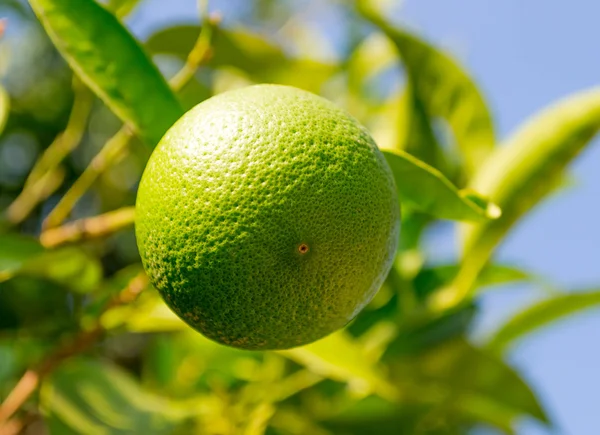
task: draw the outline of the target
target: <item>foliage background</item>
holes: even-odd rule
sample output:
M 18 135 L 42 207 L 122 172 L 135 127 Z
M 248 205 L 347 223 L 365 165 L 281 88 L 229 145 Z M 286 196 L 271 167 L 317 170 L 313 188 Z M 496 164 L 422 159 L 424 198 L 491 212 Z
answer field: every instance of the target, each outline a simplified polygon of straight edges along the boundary
M 388 18 L 417 28 L 432 41 L 450 49 L 465 64 L 481 86 L 493 110 L 498 134 L 501 139 L 523 122 L 526 117 L 551 102 L 570 93 L 596 84 L 600 65 L 589 53 L 594 47 L 593 18 L 599 7 L 590 2 L 580 1 L 573 7 L 555 2 L 529 2 L 526 6 L 517 1 L 483 5 L 475 1 L 437 2 L 408 2 L 401 7 L 391 5 Z M 35 157 L 64 126 L 71 101 L 69 72 L 44 40 L 30 13 L 19 14 L 18 2 L 4 2 L 2 13 L 9 16 L 9 26 L 2 44 L 3 82 L 13 98 L 13 111 L 0 146 L 0 208 L 4 209 L 19 192 Z M 546 278 L 549 283 L 568 290 L 594 287 L 599 281 L 597 266 L 599 235 L 594 226 L 600 182 L 594 163 L 598 161 L 598 147 L 592 147 L 574 166 L 576 185 L 559 193 L 522 223 L 498 252 L 501 258 Z M 595 340 L 600 331 L 596 311 L 590 311 L 558 325 L 516 347 L 507 357 L 531 382 L 560 433 L 591 434 L 598 425 L 597 414 L 600 356 Z M 222 12 L 222 28 L 245 27 L 281 43 L 290 55 L 315 57 L 323 63 L 344 60 L 352 46 L 352 31 L 366 26 L 349 8 L 336 2 L 213 1 L 210 8 Z M 49 289 L 49 281 L 30 283 L 34 278 L 21 277 L 1 285 L 4 348 L 0 393 L 4 397 L 25 368 L 76 328 L 74 322 L 56 322 L 72 311 L 77 298 L 69 300 L 65 307 L 63 289 L 71 276 Z M 75 208 L 74 217 L 85 217 L 133 203 L 135 185 L 148 153 L 141 143 L 134 143 L 132 153 L 107 172 Z M 44 217 L 103 144 L 119 128 L 119 122 L 96 101 L 87 136 L 67 161 L 64 186 L 19 228 L 22 233 L 39 234 L 40 216 Z M 546 295 L 536 284 L 514 285 L 486 293 L 478 301 L 478 314 L 469 334 L 482 343 L 490 332 L 523 305 Z M 179 0 L 166 7 L 161 1 L 143 1 L 126 20 L 142 41 L 160 28 L 176 22 L 197 23 L 195 2 Z M 107 356 L 137 375 L 147 362 L 152 360 L 148 350 L 168 339 L 137 334 L 122 334 L 115 331 L 91 354 Z M 85 252 L 101 259 L 102 275 L 111 276 L 122 266 L 136 262 L 137 254 L 131 231 L 124 231 L 103 241 L 84 244 Z M 449 262 L 456 257 L 453 225 L 439 221 L 426 232 L 423 246 L 430 264 Z M 404 76 L 398 62 L 370 83 L 361 98 L 372 101 L 375 110 L 399 89 Z M 246 81 L 230 71 L 217 73 L 202 67 L 197 75 L 199 83 L 210 84 L 215 92 Z M 207 96 L 207 90 L 197 86 L 184 92 L 184 101 L 192 104 Z M 181 63 L 165 56 L 156 59 L 167 76 L 173 74 Z M 545 429 L 530 420 L 519 424 L 520 433 L 547 433 Z M 334 80 L 319 90 L 331 98 L 346 85 Z M 15 287 L 22 293 L 33 292 L 29 299 L 6 302 L 8 291 L 15 293 Z M 182 391 L 165 391 L 152 384 L 152 377 L 142 377 L 146 387 L 164 394 L 185 395 Z M 370 114 L 340 98 L 353 113 L 368 123 Z M 234 353 L 225 360 L 247 364 L 248 359 Z M 92 265 L 87 278 L 95 283 L 97 272 Z M 9 310 L 19 311 L 18 320 L 10 322 Z M 17 349 L 26 356 L 7 356 Z M 35 401 L 29 405 L 29 411 L 35 410 Z M 370 409 L 361 401 L 361 409 Z

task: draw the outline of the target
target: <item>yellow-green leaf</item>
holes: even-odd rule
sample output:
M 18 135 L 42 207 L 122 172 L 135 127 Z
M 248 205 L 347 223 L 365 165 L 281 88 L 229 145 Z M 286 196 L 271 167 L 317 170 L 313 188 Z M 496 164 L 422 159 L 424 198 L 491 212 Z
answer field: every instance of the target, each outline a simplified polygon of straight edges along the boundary
M 0 236 L 0 282 L 10 279 L 17 275 L 34 277 L 46 279 L 60 284 L 75 292 L 86 293 L 96 288 L 102 277 L 102 270 L 99 261 L 86 253 L 78 247 L 69 247 L 52 250 L 45 250 L 36 239 L 16 234 L 5 234 Z
M 0 86 L 0 135 L 4 129 L 7 120 L 9 115 L 10 109 L 10 97 L 3 87 Z
M 497 220 L 463 226 L 463 256 L 461 268 L 453 284 L 439 294 L 436 304 L 442 307 L 455 305 L 468 296 L 478 275 L 492 255 L 494 250 L 516 222 L 562 183 L 565 176 L 565 168 L 591 140 L 600 128 L 600 88 L 596 88 L 569 97 L 544 110 L 523 126 L 502 146 L 497 148 L 475 175 L 470 186 L 500 206 L 504 214 Z
M 113 14 L 92 0 L 30 0 L 30 4 L 53 42 L 72 68 L 87 85 L 124 121 L 130 124 L 146 141 L 149 146 L 154 146 L 166 131 L 182 114 L 182 108 L 163 77 L 135 39 Z
M 100 362 L 82 359 L 78 359 L 66 362 L 47 379 L 45 379 L 40 392 L 40 405 L 44 412 L 50 433 L 71 434 L 110 435 L 139 433 L 144 434 L 171 434 L 178 425 L 198 412 L 190 407 L 185 407 L 145 391 L 130 375 L 115 366 Z
M 119 327 L 123 327 L 128 331 L 140 333 L 156 332 L 177 331 L 188 329 L 190 327 L 173 313 L 173 312 L 163 301 L 155 289 L 148 289 L 133 303 L 115 307 L 109 310 L 102 315 L 101 320 L 102 325 L 107 329 L 111 329 Z
M 479 90 L 467 73 L 454 59 L 406 30 L 390 25 L 385 18 L 375 11 L 364 0 L 359 0 L 358 4 L 363 15 L 374 24 L 392 40 L 399 52 L 406 70 L 415 103 L 423 109 L 429 121 L 437 117 L 446 120 L 451 128 L 457 145 L 461 152 L 467 174 L 473 173 L 493 149 L 495 141 L 492 119 L 487 106 Z
M 561 320 L 568 316 L 587 309 L 596 308 L 600 307 L 600 291 L 596 290 L 576 293 L 563 294 L 537 302 L 515 315 L 497 330 L 489 340 L 487 346 L 492 350 L 499 353 L 505 351 L 517 341 L 538 330 L 553 323 Z
M 390 377 L 398 386 L 399 390 L 405 393 L 409 401 L 435 402 L 437 400 L 443 400 L 458 413 L 463 413 L 465 409 L 463 401 L 469 402 L 475 396 L 488 402 L 485 407 L 491 406 L 510 411 L 515 419 L 519 416 L 529 415 L 543 422 L 548 422 L 548 418 L 532 390 L 514 370 L 498 357 L 485 349 L 474 347 L 462 338 L 458 338 L 443 343 L 428 350 L 407 358 L 398 358 L 390 362 Z M 486 412 L 483 408 L 473 411 L 477 413 Z
M 400 151 L 393 152 L 385 149 L 383 153 L 393 172 L 401 201 L 418 210 L 443 219 L 478 221 L 498 218 L 501 212 L 499 208 L 471 191 L 460 191 L 439 171 L 407 153 Z
M 308 59 L 295 59 L 287 56 L 281 47 L 268 41 L 264 37 L 245 31 L 219 28 L 214 28 L 212 40 L 211 56 L 207 63 L 208 66 L 220 68 L 225 67 L 232 67 L 246 74 L 255 81 L 292 85 L 318 93 L 322 84 L 337 70 L 337 66 Z M 201 30 L 200 26 L 192 25 L 180 25 L 161 30 L 152 35 L 145 44 L 148 50 L 155 54 L 166 54 L 185 59 L 195 43 Z
M 374 392 L 386 398 L 391 399 L 395 398 L 397 393 L 395 389 L 386 379 L 380 371 L 378 365 L 366 358 L 362 349 L 349 334 L 342 330 L 311 344 L 302 347 L 276 352 L 303 365 L 313 372 L 325 377 L 339 381 L 346 382 L 355 387 L 363 394 Z

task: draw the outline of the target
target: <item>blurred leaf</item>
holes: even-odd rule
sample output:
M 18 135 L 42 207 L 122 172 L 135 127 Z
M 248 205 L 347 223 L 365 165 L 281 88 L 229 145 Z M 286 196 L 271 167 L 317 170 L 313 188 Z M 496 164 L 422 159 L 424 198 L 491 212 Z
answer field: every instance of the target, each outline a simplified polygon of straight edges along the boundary
M 206 65 L 214 67 L 233 67 L 247 74 L 258 82 L 267 82 L 292 85 L 316 92 L 320 87 L 337 69 L 336 65 L 327 64 L 307 59 L 292 59 L 286 56 L 281 48 L 267 41 L 263 37 L 246 31 L 225 29 L 218 27 L 213 32 L 211 49 L 213 54 Z M 196 41 L 200 32 L 200 26 L 192 25 L 180 25 L 161 30 L 152 35 L 146 43 L 147 48 L 154 54 L 166 54 L 173 55 L 185 60 Z
M 423 300 L 437 289 L 446 285 L 454 279 L 460 268 L 460 264 L 446 264 L 422 269 L 415 278 L 414 285 L 418 295 Z M 477 288 L 526 281 L 532 281 L 536 278 L 528 273 L 514 266 L 499 264 L 490 264 L 483 269 L 478 277 L 475 285 Z
M 0 134 L 2 133 L 6 124 L 10 111 L 10 97 L 3 87 L 0 85 Z
M 413 84 L 409 83 L 406 87 L 404 94 L 401 99 L 402 109 L 401 115 L 404 119 L 400 121 L 398 128 L 402 128 L 406 130 L 404 137 L 404 143 L 399 143 L 400 147 L 420 159 L 449 176 L 453 175 L 449 162 L 440 143 L 432 122 L 427 114 L 426 109 L 422 101 L 416 97 Z
M 399 332 L 389 344 L 383 356 L 384 361 L 391 360 L 401 355 L 417 355 L 428 350 L 432 350 L 448 341 L 467 334 L 477 313 L 477 309 L 475 305 L 465 305 L 455 310 L 432 316 L 428 315 L 423 318 L 418 318 L 414 320 L 409 324 L 403 326 Z
M 472 188 L 488 197 L 503 209 L 503 214 L 499 219 L 463 227 L 464 254 L 461 269 L 454 283 L 443 293 L 439 295 L 438 303 L 442 306 L 449 306 L 457 303 L 469 294 L 478 274 L 490 258 L 495 248 L 515 223 L 545 197 L 559 186 L 564 178 L 564 169 L 590 141 L 600 128 L 600 89 L 593 89 L 572 96 L 543 111 L 524 126 L 503 145 L 495 151 L 477 173 L 471 183 Z
M 359 393 L 367 394 L 374 392 L 386 398 L 393 398 L 397 393 L 393 386 L 387 381 L 375 363 L 371 362 L 365 358 L 361 348 L 348 333 L 342 330 L 311 344 L 302 347 L 276 352 L 304 366 L 315 373 L 339 381 L 348 383 L 358 389 Z
M 17 363 L 16 359 L 15 351 L 12 347 L 0 342 L 0 395 L 2 395 L 2 386 L 6 380 L 15 375 L 17 371 Z
M 0 235 L 0 283 L 16 275 L 27 276 L 47 279 L 63 285 L 71 290 L 84 293 L 93 290 L 98 284 L 102 277 L 102 269 L 98 260 L 76 247 L 70 247 L 47 251 L 34 238 L 13 234 Z
M 38 241 L 33 238 L 18 234 L 0 234 L 0 282 L 9 278 L 24 265 L 25 262 L 44 252 L 44 248 L 40 245 Z
M 85 306 L 81 316 L 80 324 L 83 329 L 88 329 L 96 326 L 99 317 L 103 314 L 110 299 L 118 295 L 143 269 L 141 264 L 137 263 L 126 267 L 118 271 L 98 285 L 92 295 L 92 297 Z M 142 298 L 145 292 L 142 292 Z M 124 306 L 129 306 L 129 303 Z
M 500 211 L 497 206 L 481 198 L 476 202 L 472 200 L 474 193 L 460 191 L 446 178 L 437 170 L 407 153 L 402 151 L 392 152 L 384 149 L 383 153 L 392 170 L 401 201 L 407 203 L 421 211 L 442 219 L 465 220 L 482 220 L 495 219 L 500 216 Z
M 496 353 L 504 352 L 518 340 L 523 338 L 529 334 L 553 323 L 561 320 L 568 316 L 587 309 L 600 307 L 600 291 L 597 290 L 590 292 L 564 294 L 537 302 L 515 315 L 497 330 L 489 340 L 487 347 Z
M 90 360 L 79 359 L 65 363 L 47 379 L 43 382 L 40 394 L 40 406 L 44 411 L 50 432 L 58 434 L 129 434 L 133 433 L 162 434 L 171 434 L 179 424 L 192 415 L 193 411 L 182 407 L 144 391 L 138 383 L 126 373 L 114 366 L 108 364 Z
M 179 331 L 184 330 L 190 327 L 173 313 L 173 312 L 163 301 L 157 291 L 153 288 L 148 288 L 132 303 L 112 308 L 102 315 L 101 322 L 103 326 L 108 329 L 112 329 L 123 326 L 129 331 L 140 333 L 156 332 Z
M 359 434 L 370 433 L 377 427 L 376 433 L 387 434 L 404 433 L 451 434 L 464 434 L 470 425 L 484 423 L 510 434 L 514 433 L 513 425 L 524 416 L 531 416 L 547 423 L 547 419 L 535 396 L 519 376 L 499 359 L 470 345 L 462 339 L 457 339 L 412 356 L 392 360 L 389 365 L 392 378 L 400 393 L 399 401 L 395 403 L 386 402 L 377 397 L 371 396 L 360 401 L 323 421 L 323 426 L 337 433 Z
M 374 77 L 391 66 L 396 63 L 397 57 L 396 52 L 393 45 L 389 41 L 389 39 L 379 34 L 373 34 L 365 38 L 354 50 L 348 60 L 347 73 L 348 71 L 348 85 L 355 90 L 359 90 L 364 86 L 364 82 Z M 367 99 L 369 95 L 365 93 Z
M 26 275 L 22 275 L 5 282 L 0 283 L 0 332 L 20 332 L 24 335 L 31 334 L 50 340 L 63 333 L 76 327 L 77 323 L 73 311 L 74 296 L 64 291 L 64 286 L 56 284 L 48 280 L 36 278 Z M 22 345 L 20 340 L 17 347 Z
M 516 421 L 518 421 L 522 416 L 520 412 L 512 407 L 487 396 L 483 396 L 474 394 L 465 394 L 452 405 L 467 419 L 474 423 L 487 423 L 488 425 L 501 431 L 505 434 L 511 435 L 516 434 L 514 427 Z
M 116 17 L 93 0 L 30 0 L 30 4 L 57 48 L 80 77 L 122 120 L 131 124 L 140 135 L 146 139 L 148 145 L 153 146 L 158 142 L 166 130 L 182 115 L 182 108 L 157 68 L 146 55 L 132 35 L 123 27 Z
M 376 396 L 369 396 L 352 404 L 335 415 L 329 417 L 322 422 L 323 426 L 331 431 L 327 434 L 362 435 L 368 434 L 387 435 L 412 434 L 443 435 L 458 435 L 464 432 L 450 426 L 447 422 L 436 420 L 437 427 L 429 426 L 427 415 L 431 413 L 431 407 L 424 405 L 418 405 L 403 403 L 399 406 L 384 400 Z M 425 431 L 423 426 L 428 427 Z
M 102 278 L 102 268 L 99 261 L 94 257 L 87 254 L 79 248 L 75 247 L 68 247 L 45 252 L 35 257 L 24 263 L 18 274 L 33 276 L 50 280 L 63 285 L 73 291 L 81 293 L 86 293 L 94 290 Z
M 178 333 L 160 334 L 154 335 L 143 361 L 142 374 L 145 383 L 171 396 L 184 397 L 196 395 L 198 391 L 205 390 L 209 391 L 217 384 L 223 387 L 235 388 L 243 381 L 249 381 L 254 380 L 260 367 L 260 362 L 265 353 L 241 350 L 221 345 L 208 339 L 190 328 L 186 329 Z
M 109 0 L 106 7 L 116 15 L 117 17 L 122 18 L 130 14 L 139 4 L 142 0 Z
M 358 4 L 364 16 L 385 33 L 395 44 L 400 54 L 407 72 L 415 104 L 421 106 L 428 119 L 439 117 L 447 120 L 454 134 L 454 138 L 463 157 L 467 174 L 473 173 L 493 149 L 495 141 L 492 119 L 486 104 L 477 87 L 469 76 L 455 60 L 404 29 L 392 27 L 382 16 L 367 5 L 365 1 L 359 0 Z
M 392 377 L 400 391 L 404 392 L 408 401 L 418 403 L 437 403 L 444 406 L 449 413 L 460 413 L 469 418 L 476 416 L 475 421 L 485 415 L 489 415 L 486 419 L 493 420 L 493 416 L 507 415 L 515 423 L 514 418 L 527 415 L 547 423 L 548 419 L 535 395 L 517 373 L 500 359 L 485 350 L 474 347 L 462 339 L 457 339 L 431 349 L 427 352 L 411 357 L 394 359 L 390 364 Z M 473 404 L 478 402 L 479 409 L 473 408 Z M 501 414 L 496 414 L 496 410 L 501 410 Z

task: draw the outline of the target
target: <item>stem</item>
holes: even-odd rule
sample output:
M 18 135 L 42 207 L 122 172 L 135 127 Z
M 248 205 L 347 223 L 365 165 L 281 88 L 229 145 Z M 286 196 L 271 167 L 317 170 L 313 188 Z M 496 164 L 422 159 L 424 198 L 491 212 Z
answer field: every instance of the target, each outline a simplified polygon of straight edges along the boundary
M 127 126 L 123 126 L 105 145 L 86 168 L 80 176 L 66 193 L 44 221 L 43 228 L 51 228 L 60 225 L 70 214 L 74 206 L 93 184 L 96 179 L 110 166 L 122 158 L 126 153 L 126 148 L 132 136 L 132 134 Z
M 210 16 L 208 10 L 208 0 L 199 0 L 199 7 L 202 18 L 202 24 L 199 36 L 194 46 L 190 52 L 183 67 L 169 80 L 170 87 L 176 92 L 181 91 L 193 78 L 200 65 L 210 57 L 211 41 L 213 33 L 213 29 L 221 19 L 217 16 Z
M 69 119 L 64 131 L 58 135 L 37 161 L 30 173 L 20 194 L 7 209 L 7 216 L 10 222 L 17 224 L 21 222 L 31 213 L 35 206 L 52 194 L 60 185 L 62 181 L 54 183 L 48 183 L 47 179 L 50 175 L 59 173 L 59 165 L 69 153 L 77 147 L 83 137 L 93 102 L 93 94 L 75 78 L 72 83 L 75 95 Z
M 47 217 L 42 225 L 44 229 L 52 228 L 61 224 L 69 215 L 77 202 L 107 168 L 125 156 L 127 147 L 132 136 L 130 129 L 125 125 L 104 146 Z M 196 43 L 188 56 L 186 63 L 181 69 L 168 83 L 174 91 L 179 91 L 192 80 L 197 69 L 209 57 L 213 28 L 218 22 L 218 18 L 208 16 L 208 0 L 202 0 L 201 6 L 204 18 L 201 32 Z
M 98 319 L 96 323 L 90 330 L 80 332 L 74 339 L 61 347 L 47 357 L 38 367 L 27 370 L 0 406 L 0 434 L 6 430 L 7 426 L 11 427 L 11 421 L 8 421 L 20 408 L 36 390 L 42 378 L 50 373 L 65 360 L 84 351 L 96 342 L 105 332 Z M 130 280 L 125 288 L 105 305 L 103 312 L 118 305 L 132 302 L 148 284 L 148 277 L 142 271 Z
M 22 222 L 32 211 L 38 204 L 47 198 L 58 189 L 64 180 L 65 174 L 65 170 L 61 167 L 57 167 L 44 174 L 41 178 L 31 185 L 25 188 L 21 193 L 8 208 L 6 212 L 7 219 L 14 224 Z
M 73 78 L 74 100 L 70 115 L 66 128 L 44 152 L 33 168 L 25 183 L 26 188 L 40 179 L 45 173 L 54 168 L 72 151 L 77 147 L 83 137 L 94 99 L 93 94 L 77 78 Z
M 135 206 L 127 207 L 89 218 L 81 219 L 71 222 L 60 227 L 49 229 L 43 232 L 40 237 L 41 244 L 48 248 L 53 248 L 62 244 L 71 243 L 93 239 L 109 235 L 133 224 L 135 213 Z

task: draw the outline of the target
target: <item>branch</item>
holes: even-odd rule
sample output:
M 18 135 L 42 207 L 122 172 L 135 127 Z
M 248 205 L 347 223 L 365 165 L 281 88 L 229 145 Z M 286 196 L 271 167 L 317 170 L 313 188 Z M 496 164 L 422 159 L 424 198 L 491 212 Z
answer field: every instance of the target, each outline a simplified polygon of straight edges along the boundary
M 71 222 L 60 227 L 45 230 L 40 237 L 41 244 L 47 248 L 53 248 L 63 244 L 84 241 L 106 236 L 114 233 L 133 224 L 135 215 L 135 206 L 127 207 L 89 218 L 81 219 Z
M 104 146 L 47 217 L 42 226 L 45 229 L 53 228 L 61 224 L 70 214 L 74 206 L 102 173 L 108 168 L 126 155 L 129 142 L 133 135 L 130 129 L 125 125 Z M 220 21 L 217 16 L 209 17 L 207 10 L 208 1 L 204 0 L 203 9 L 204 18 L 201 32 L 196 43 L 188 56 L 186 63 L 181 69 L 169 82 L 172 89 L 177 92 L 190 82 L 199 66 L 210 57 L 210 46 L 214 27 Z
M 90 329 L 79 333 L 75 338 L 59 348 L 35 368 L 28 369 L 4 401 L 0 407 L 0 433 L 4 433 L 9 426 L 16 424 L 12 421 L 8 421 L 20 408 L 37 389 L 42 378 L 50 373 L 65 360 L 84 351 L 99 340 L 105 331 L 98 319 L 94 326 Z M 107 310 L 116 306 L 132 302 L 148 284 L 148 279 L 145 273 L 141 272 L 130 280 L 126 287 L 106 304 L 103 311 Z
M 208 0 L 200 0 L 199 6 L 202 16 L 202 22 L 200 34 L 194 46 L 188 55 L 185 65 L 169 80 L 170 87 L 176 92 L 181 91 L 193 78 L 198 68 L 211 57 L 211 44 L 214 28 L 220 23 L 221 17 L 217 14 L 210 16 L 208 10 Z
M 63 183 L 65 176 L 65 169 L 59 166 L 42 175 L 41 178 L 29 186 L 24 188 L 20 195 L 13 201 L 6 211 L 7 218 L 12 224 L 17 224 L 23 221 L 32 211 L 38 204 L 50 196 Z
M 133 136 L 129 128 L 125 125 L 112 137 L 92 160 L 80 176 L 65 194 L 44 221 L 42 226 L 44 229 L 58 226 L 69 216 L 74 206 L 93 184 L 100 174 L 102 174 L 108 167 L 117 162 L 126 155 L 126 149 L 130 140 Z
M 66 156 L 78 146 L 83 136 L 92 107 L 93 95 L 76 77 L 73 81 L 74 100 L 69 119 L 65 128 L 45 150 L 32 169 L 20 194 L 7 209 L 7 217 L 14 225 L 22 222 L 40 202 L 44 200 L 56 190 L 62 183 L 65 172 L 58 167 Z M 57 174 L 64 175 L 58 178 Z

